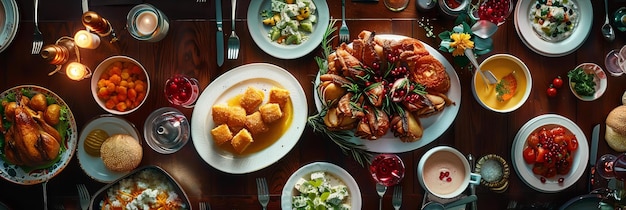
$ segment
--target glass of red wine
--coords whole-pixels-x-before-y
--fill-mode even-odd
[[[166,82],[164,92],[166,97],[171,104],[184,107],[185,108],[190,108],[194,107],[196,101],[199,95],[198,81],[194,78],[189,77],[181,74],[176,74],[168,79]]]
[[[598,174],[602,177],[606,179],[610,179],[615,178],[622,181],[626,179],[626,154],[621,154],[617,156],[610,154],[606,154],[602,156],[598,160],[596,164],[596,170]]]
[[[389,187],[397,184],[401,181],[404,176],[405,172],[405,167],[403,162],[400,157],[394,154],[379,154],[374,157],[370,166],[369,165],[369,170],[374,180],[379,184]]]

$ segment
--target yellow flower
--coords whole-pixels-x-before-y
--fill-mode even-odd
[[[471,35],[467,33],[454,33],[449,37],[454,41],[449,46],[454,48],[454,51],[452,52],[453,56],[460,56],[464,55],[464,50],[467,49],[472,49],[474,46],[474,42],[469,39],[471,39]]]

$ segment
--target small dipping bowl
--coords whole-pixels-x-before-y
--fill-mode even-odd
[[[481,184],[488,187],[493,190],[500,190],[505,187],[508,183],[508,179],[510,175],[510,169],[508,164],[502,157],[493,154],[489,154],[479,159],[476,166],[476,173],[481,174]]]
[[[480,69],[489,70],[493,73],[498,80],[513,72],[517,82],[517,89],[511,99],[504,101],[498,101],[496,94],[496,84],[486,86],[479,74],[475,73],[472,79],[472,92],[475,98],[480,105],[489,110],[501,113],[506,113],[514,111],[523,105],[529,97],[532,86],[532,78],[529,70],[525,64],[518,58],[509,54],[495,54],[484,60],[480,65]]]
[[[585,72],[594,74],[594,78],[595,88],[595,93],[590,96],[586,96],[580,95],[575,91],[574,87],[575,83],[569,81],[569,86],[572,93],[579,99],[583,101],[592,101],[597,99],[603,95],[606,90],[607,86],[607,77],[605,73],[602,68],[598,65],[594,63],[583,63],[579,65],[574,69],[582,68]]]

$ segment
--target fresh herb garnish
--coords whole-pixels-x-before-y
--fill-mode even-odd
[[[570,81],[573,85],[574,91],[578,94],[582,96],[593,96],[595,93],[595,89],[594,74],[585,72],[582,68],[581,69],[580,67],[573,70],[569,71],[567,75]]]

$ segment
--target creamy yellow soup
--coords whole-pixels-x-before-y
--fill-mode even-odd
[[[505,58],[500,58],[496,59],[490,60],[482,64],[481,69],[489,70],[494,74],[498,81],[505,76],[514,71],[515,71],[514,75],[517,81],[517,91],[511,99],[507,101],[498,101],[496,95],[496,89],[495,91],[496,84],[485,87],[485,84],[479,74],[474,74],[474,84],[476,96],[487,106],[497,110],[507,110],[516,106],[523,99],[527,85],[527,79],[521,66],[513,60]]]

